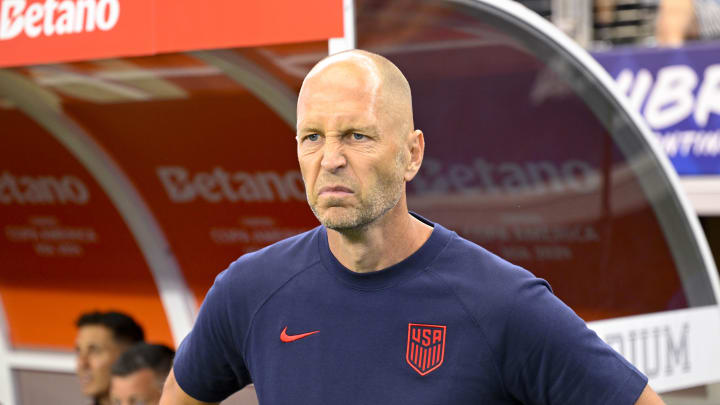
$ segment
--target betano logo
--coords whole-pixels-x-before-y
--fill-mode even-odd
[[[78,178],[72,175],[52,176],[33,176],[23,175],[17,176],[4,170],[0,176],[0,204],[7,205],[11,204],[26,205],[40,205],[71,204],[84,205],[88,203],[90,198],[90,193],[87,186]]]
[[[36,38],[42,35],[48,37],[55,35],[77,34],[85,32],[93,32],[96,28],[102,31],[108,31],[115,27],[119,19],[120,13],[120,7],[119,0],[66,0],[62,1],[50,0],[28,4],[27,0],[1,0],[0,13],[0,40],[10,40],[24,32],[27,37]]]
[[[474,159],[470,164],[459,162],[449,162],[430,157],[426,157],[420,172],[410,185],[415,194],[458,192],[468,193],[477,192],[487,194],[516,194],[525,193],[539,195],[567,193],[589,193],[597,191],[601,185],[601,173],[589,163],[579,159],[573,159],[562,161],[502,161],[494,163],[481,158]]]
[[[199,198],[211,203],[244,201],[242,202],[306,201],[303,181],[300,172],[296,170],[290,170],[283,174],[272,171],[251,173],[240,171],[230,173],[220,167],[216,167],[210,172],[203,172],[191,173],[185,167],[177,166],[161,166],[156,168],[156,172],[170,200],[175,203],[185,203],[192,202]]]

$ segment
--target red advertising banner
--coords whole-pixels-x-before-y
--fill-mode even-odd
[[[0,136],[0,230],[0,297],[9,326],[9,339],[13,348],[32,349],[69,349],[73,348],[76,332],[75,322],[81,313],[97,310],[117,310],[130,314],[143,326],[149,341],[172,344],[170,330],[160,298],[149,268],[133,236],[111,201],[91,174],[53,137],[19,110],[0,104],[0,122],[4,123]]]
[[[307,204],[301,175],[298,168],[294,127],[283,121],[277,113],[242,85],[232,80],[216,68],[188,54],[169,54],[159,57],[124,60],[122,67],[100,61],[64,65],[61,71],[32,68],[24,69],[30,78],[53,85],[63,101],[64,114],[77,123],[114,158],[147,204],[165,234],[189,288],[200,303],[218,273],[239,256],[319,225]],[[233,56],[270,70],[272,63],[259,57],[260,53],[244,50],[233,50]],[[281,85],[289,95],[296,94],[303,73],[291,83],[290,77]],[[63,77],[71,77],[83,86],[73,87],[62,83]],[[303,57],[318,48],[313,44],[296,52]],[[93,102],[94,98],[104,94],[101,102]],[[268,49],[266,53],[273,54],[280,50]],[[78,91],[91,85],[93,90]]]
[[[0,67],[59,62],[77,60],[143,55],[168,52],[321,40],[342,35],[342,0],[317,0],[310,2],[282,0],[252,2],[227,0],[216,0],[211,3],[185,0],[0,0]]]

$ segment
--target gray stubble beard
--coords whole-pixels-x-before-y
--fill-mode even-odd
[[[308,202],[312,211],[320,223],[329,229],[335,230],[342,233],[356,232],[365,228],[383,216],[398,204],[401,198],[404,187],[404,177],[400,169],[404,166],[404,160],[402,155],[398,155],[396,161],[398,169],[397,176],[386,180],[378,185],[381,191],[370,196],[371,198],[365,201],[360,201],[360,208],[353,208],[354,214],[344,215],[340,218],[333,220],[323,217],[318,211],[316,206],[310,203],[309,195],[307,196]]]
[[[383,198],[388,195],[384,191],[377,194],[369,201],[361,201],[361,206],[358,208],[344,208],[354,211],[338,218],[323,218],[314,205],[310,205],[311,210],[322,225],[329,229],[335,230],[339,232],[351,232],[363,229],[384,215],[399,203],[401,196],[401,192],[395,192],[391,198]]]

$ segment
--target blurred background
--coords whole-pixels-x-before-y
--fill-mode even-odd
[[[519,1],[325,0],[294,6],[287,0],[267,9],[221,10],[196,15],[177,4],[157,1],[189,25],[176,25],[165,37],[148,32],[145,17],[123,23],[129,11],[116,15],[117,27],[140,40],[152,37],[156,48],[124,51],[109,27],[114,3],[104,0],[106,14],[96,18],[99,29],[85,41],[91,56],[82,56],[69,35],[28,30],[12,35],[13,0],[0,0],[3,11],[0,30],[0,283],[0,404],[88,403],[87,381],[76,376],[80,348],[78,317],[94,311],[118,311],[130,315],[144,329],[145,341],[176,347],[191,326],[197,309],[215,276],[239,256],[318,225],[307,205],[295,153],[295,102],[304,74],[328,53],[357,47],[382,54],[398,65],[411,83],[416,126],[424,131],[428,148],[420,174],[408,186],[409,208],[548,280],[556,294],[575,310],[600,336],[648,375],[668,404],[720,404],[720,318],[717,262],[720,255],[720,0],[556,0]],[[218,36],[198,34],[194,18],[217,22]],[[257,404],[251,386],[226,403]],[[138,6],[118,0],[124,11]],[[180,38],[191,33],[191,42],[182,46]]]

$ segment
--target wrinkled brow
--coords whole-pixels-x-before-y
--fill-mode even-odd
[[[320,129],[315,127],[302,127],[304,128],[299,128],[297,132],[300,133],[320,133],[324,132]]]
[[[353,125],[349,125],[340,131],[346,134],[356,132],[366,134],[373,134],[378,132],[376,126],[372,125],[366,126],[361,125],[359,126]],[[309,126],[298,129],[298,134],[307,134],[316,133],[320,134],[326,132],[326,131],[314,126]]]

